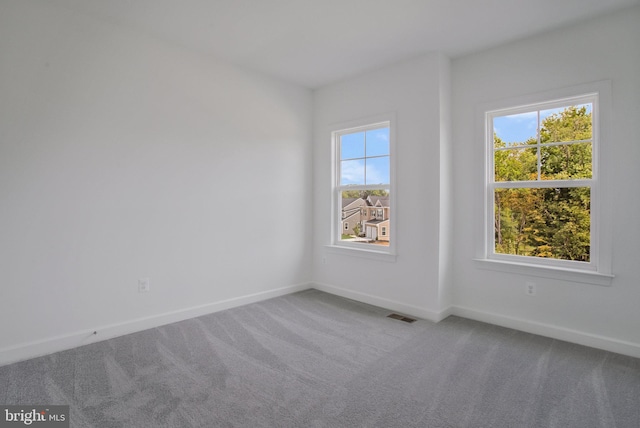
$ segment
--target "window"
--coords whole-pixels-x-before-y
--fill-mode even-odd
[[[598,168],[598,151],[600,147],[601,125],[600,91],[497,109],[486,109],[484,115],[486,135],[486,195],[485,260],[525,265],[597,273],[611,277],[606,257],[602,257],[602,243],[607,240],[601,223],[601,186]]]
[[[335,152],[334,197],[334,219],[340,219],[344,227],[340,229],[334,228],[332,244],[337,246],[392,254],[393,242],[393,230],[391,202],[392,202],[392,150],[393,146],[391,120],[384,120],[358,126],[345,128],[332,133]],[[345,225],[348,220],[353,227],[349,228]]]

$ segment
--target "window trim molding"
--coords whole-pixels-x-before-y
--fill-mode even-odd
[[[330,233],[330,245],[325,245],[327,249],[338,254],[345,254],[385,261],[396,262],[397,236],[397,215],[396,202],[397,196],[396,161],[397,153],[396,130],[396,112],[387,112],[352,120],[330,124],[328,128],[331,145],[331,185],[330,190],[331,194],[330,215],[331,220]],[[338,215],[340,206],[338,186],[339,186],[338,167],[340,160],[337,137],[349,131],[356,132],[360,129],[371,127],[381,124],[388,124],[389,128],[390,149],[390,182],[388,187],[390,194],[390,212],[394,214],[390,215],[388,231],[393,235],[388,248],[371,244],[366,246],[360,244],[341,241],[337,232],[341,231]],[[386,186],[372,185],[360,186],[361,187],[381,188]]]
[[[476,225],[476,256],[474,260],[476,267],[493,270],[608,286],[612,283],[613,278],[611,262],[612,248],[612,217],[611,213],[612,197],[606,163],[608,157],[601,145],[611,145],[611,116],[612,112],[611,85],[610,80],[606,80],[492,101],[476,106],[476,134],[482,138],[480,145],[484,162],[481,166],[482,178],[479,182],[477,201],[477,212],[481,212]],[[489,192],[492,188],[489,183],[493,161],[489,158],[492,153],[487,141],[489,131],[487,121],[490,112],[494,114],[502,110],[514,114],[519,111],[529,111],[538,104],[550,104],[556,101],[560,104],[569,99],[584,97],[590,95],[596,95],[598,104],[593,106],[597,119],[593,123],[594,145],[593,174],[591,192],[595,192],[597,206],[592,205],[592,240],[597,244],[595,255],[592,251],[592,261],[588,265],[581,262],[567,263],[561,260],[537,260],[533,257],[506,255],[495,256],[488,251],[493,234],[489,232]],[[544,186],[551,185],[545,182]]]
[[[602,273],[595,271],[572,269],[562,267],[552,266],[538,265],[530,263],[520,263],[503,260],[493,259],[473,259],[474,265],[479,269],[496,271],[545,278],[581,283],[585,283],[604,286],[611,286],[615,275]]]

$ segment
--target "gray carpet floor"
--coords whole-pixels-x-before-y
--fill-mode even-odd
[[[640,428],[640,360],[453,316],[437,324],[421,320],[411,324],[385,317],[390,311],[312,290],[290,295],[140,332],[0,368],[0,404],[68,404],[71,408],[71,426],[80,428],[195,427],[596,427]]]

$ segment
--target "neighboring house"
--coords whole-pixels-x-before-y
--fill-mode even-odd
[[[343,234],[351,235],[354,234],[353,228],[360,224],[360,236],[370,240],[389,241],[390,235],[389,218],[390,214],[389,197],[373,196],[369,196],[366,198],[342,198],[342,204],[341,229]]]
[[[349,235],[354,234],[353,228],[359,223],[361,227],[361,231],[364,231],[362,219],[363,219],[362,213],[367,202],[361,198],[342,198],[342,204],[341,219],[342,225],[341,229],[343,234]]]

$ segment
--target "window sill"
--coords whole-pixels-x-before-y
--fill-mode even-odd
[[[387,252],[376,251],[367,249],[350,247],[345,246],[331,245],[325,245],[326,251],[331,253],[350,256],[365,258],[377,261],[381,261],[395,263],[397,255],[391,254]]]
[[[614,275],[591,271],[587,271],[547,266],[509,262],[500,260],[482,259],[474,259],[474,264],[481,269],[528,275],[533,276],[581,283],[585,283],[609,287],[612,283]]]

